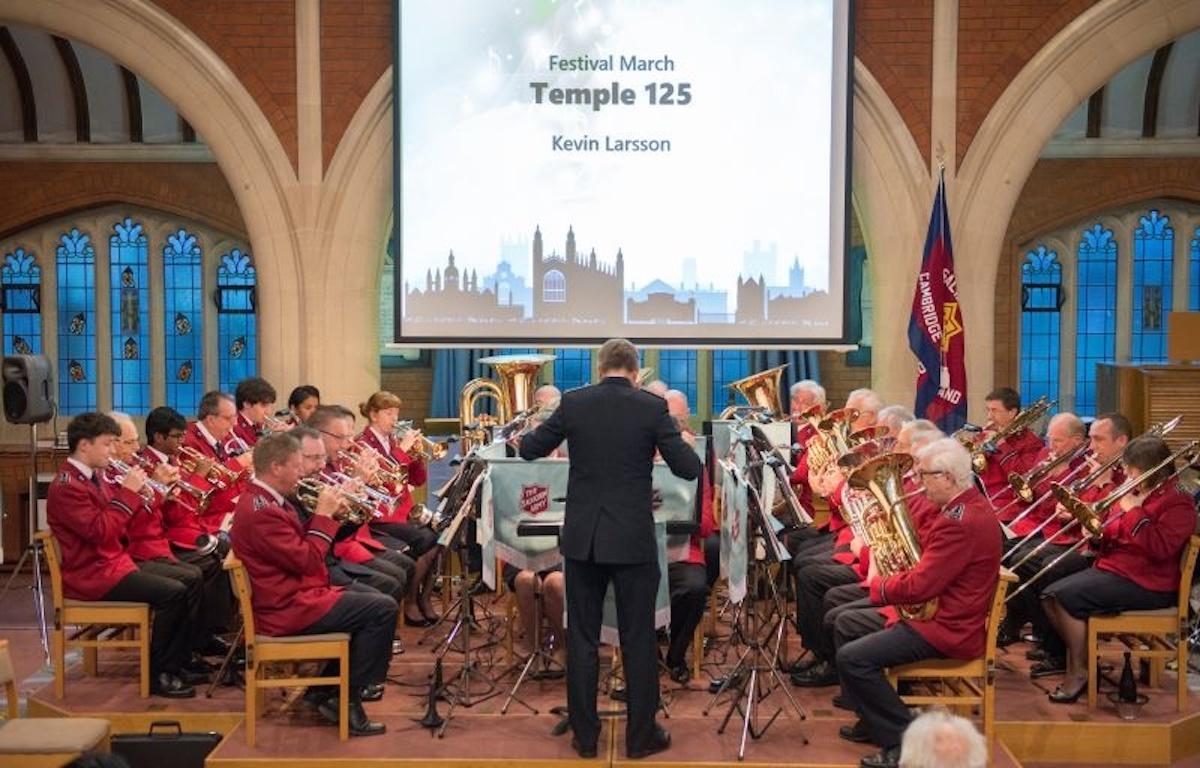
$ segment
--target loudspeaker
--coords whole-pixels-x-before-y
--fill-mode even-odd
[[[49,421],[55,412],[51,396],[53,385],[53,373],[49,359],[43,355],[14,355],[4,357],[2,365],[4,414],[7,421],[14,424],[34,424]]]

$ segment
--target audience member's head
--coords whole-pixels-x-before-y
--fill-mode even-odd
[[[988,758],[986,741],[970,721],[942,710],[932,710],[920,715],[908,726],[903,735],[899,765],[903,768],[985,768]]]

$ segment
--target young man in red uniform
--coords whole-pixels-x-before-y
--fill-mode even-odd
[[[269,636],[319,634],[345,631],[350,634],[349,686],[349,733],[361,736],[385,733],[385,725],[369,720],[362,706],[361,691],[384,680],[389,662],[398,607],[392,598],[374,591],[345,590],[330,585],[325,561],[340,525],[333,517],[340,504],[336,490],[323,490],[306,522],[301,523],[302,513],[285,498],[294,493],[303,470],[300,441],[286,432],[262,438],[253,452],[255,476],[240,497],[231,532],[233,551],[243,563],[252,585],[252,602],[257,631]],[[330,721],[337,723],[338,704],[335,693],[314,689],[305,697]]]
[[[1148,473],[1171,456],[1171,450],[1160,437],[1142,436],[1130,442],[1122,454],[1127,477],[1142,481],[1121,498],[1106,517],[1098,544],[1099,555],[1093,567],[1084,569],[1051,584],[1041,593],[1047,617],[1067,646],[1067,666],[1063,682],[1048,698],[1055,703],[1075,703],[1087,686],[1086,628],[1088,616],[1136,610],[1154,610],[1174,606],[1178,598],[1181,555],[1196,527],[1196,503],[1169,478],[1175,468],[1169,463],[1152,474]]]
[[[71,420],[67,430],[69,454],[50,486],[47,501],[47,520],[61,550],[64,594],[67,598],[92,601],[129,601],[149,603],[153,613],[150,656],[151,692],[169,698],[186,698],[196,695],[191,683],[200,680],[181,668],[189,656],[191,639],[187,619],[187,589],[178,580],[140,571],[122,544],[133,516],[140,511],[144,500],[139,494],[147,479],[143,471],[134,467],[111,491],[101,482],[99,473],[109,462],[113,442],[122,432],[112,417],[100,413],[83,413]]]
[[[974,485],[969,453],[956,441],[947,437],[929,444],[921,453],[917,470],[925,485],[925,495],[941,510],[924,528],[922,560],[912,570],[879,578],[872,564],[868,574],[872,602],[878,605],[912,605],[938,598],[937,610],[930,620],[903,620],[891,627],[841,646],[837,652],[837,666],[844,696],[860,716],[865,733],[882,749],[878,754],[863,758],[860,764],[867,768],[899,766],[901,734],[912,718],[909,710],[887,679],[885,669],[918,660],[943,657],[969,659],[978,657],[985,650],[988,615],[998,578],[1002,539],[993,511]]]
[[[162,501],[160,508],[164,536],[174,557],[185,564],[199,568],[203,581],[203,593],[198,626],[202,633],[203,642],[199,649],[203,655],[220,656],[228,652],[228,643],[218,635],[228,630],[233,610],[233,596],[228,574],[223,569],[221,560],[224,554],[221,548],[205,553],[197,548],[198,537],[209,533],[200,515],[201,501],[188,494]],[[186,419],[172,408],[162,406],[152,410],[146,417],[146,432],[148,443],[141,455],[147,465],[153,467],[164,465],[178,468],[178,455],[188,425]],[[183,480],[201,491],[211,490],[212,486],[199,475],[187,475]]]
[[[277,395],[273,386],[263,378],[253,377],[239,382],[235,390],[235,406],[237,410],[237,417],[231,433],[237,440],[229,439],[226,443],[226,449],[235,454],[241,452],[233,449],[238,441],[251,450],[265,430],[264,423],[274,410]]]
[[[1000,441],[994,453],[987,453],[985,469],[978,474],[986,495],[997,509],[1005,505],[1014,497],[1008,482],[1009,473],[1023,474],[1034,465],[1044,446],[1040,438],[1026,427]],[[988,419],[988,427],[979,435],[979,441],[983,442],[1012,423],[1021,410],[1020,395],[1013,388],[1001,387],[989,393],[984,400]],[[1015,518],[1020,510],[1017,504],[1008,507],[1001,517],[1003,523]]]

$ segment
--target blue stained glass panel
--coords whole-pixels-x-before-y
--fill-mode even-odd
[[[70,415],[95,410],[97,401],[96,367],[95,255],[90,236],[74,228],[61,235],[56,251],[58,331],[58,348],[59,414]]]
[[[250,254],[234,249],[222,256],[217,272],[218,312],[219,387],[222,391],[232,392],[239,381],[257,375],[257,351],[255,301],[256,273]]]
[[[1021,390],[1023,398],[1031,402],[1043,396],[1056,401],[1059,395],[1060,313],[1061,266],[1056,252],[1041,246],[1027,253],[1022,269]]]
[[[40,308],[41,269],[32,253],[28,253],[22,248],[18,248],[13,252],[5,255],[0,275],[4,296],[3,329],[3,354],[42,354],[42,323]]]
[[[1076,287],[1076,351],[1075,372],[1076,414],[1083,416],[1094,416],[1096,409],[1096,363],[1113,360],[1115,355],[1117,278],[1117,245],[1112,231],[1097,224],[1083,231],[1077,254]]]
[[[1189,276],[1189,311],[1200,311],[1200,226],[1195,231],[1190,243]]]
[[[202,254],[195,235],[181,229],[168,237],[167,243],[163,248],[166,404],[184,414],[193,414],[204,390],[203,359],[203,317]]]
[[[749,352],[744,350],[712,350],[712,404],[713,416],[717,415],[729,405],[747,403],[740,394],[729,388],[729,384],[749,375],[750,357]]]
[[[141,224],[127,217],[114,225],[109,241],[110,249],[111,322],[112,336],[111,356],[112,364],[113,408],[135,415],[144,415],[149,411],[150,391],[150,361],[148,263],[148,241]]]
[[[1133,303],[1131,356],[1132,362],[1164,362],[1166,357],[1166,314],[1171,310],[1173,281],[1173,231],[1168,218],[1155,209],[1139,219],[1139,224],[1134,233],[1133,276]]]
[[[554,364],[554,383],[560,390],[565,391],[589,384],[591,377],[591,351],[587,349],[579,349],[563,348],[553,350],[556,357]]]
[[[696,406],[697,388],[697,352],[693,350],[686,350],[664,349],[659,352],[659,366],[658,377],[665,381],[670,388],[680,390],[686,394],[690,408],[694,410]]]

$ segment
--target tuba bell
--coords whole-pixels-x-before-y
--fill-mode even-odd
[[[537,378],[543,366],[556,358],[552,355],[527,354],[523,355],[503,355],[481,358],[478,362],[492,365],[499,378],[495,380],[484,378],[477,378],[467,382],[460,394],[461,452],[464,456],[473,448],[490,442],[491,427],[511,421],[516,414],[530,409],[533,404],[533,396],[537,386]],[[496,414],[476,413],[478,403],[490,399],[494,403]]]
[[[773,419],[781,418],[782,411],[780,398],[782,373],[788,364],[784,364],[751,375],[731,383],[727,386],[742,395],[752,408],[760,408]],[[720,414],[719,419],[724,420],[731,418],[742,406],[730,405]]]
[[[866,543],[870,548],[879,573],[886,576],[912,569],[920,562],[921,549],[907,505],[904,500],[903,477],[912,468],[913,458],[906,454],[888,453],[869,458],[850,473],[846,481],[851,489],[868,490],[879,504],[879,513],[867,516],[863,523],[866,530]],[[922,604],[898,606],[901,614],[906,619],[927,620],[937,612],[937,598]]]

